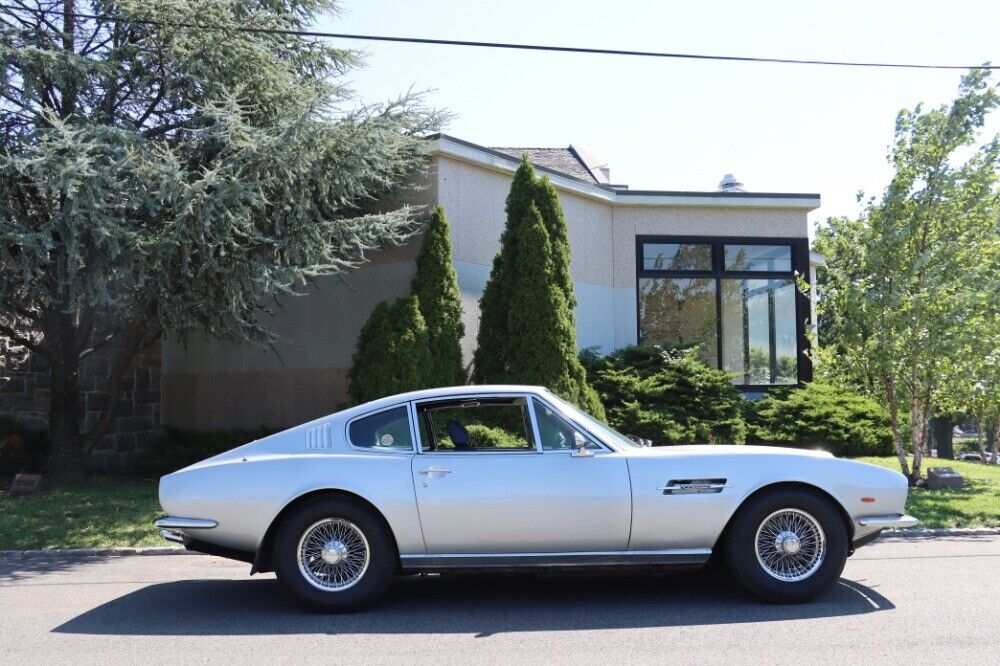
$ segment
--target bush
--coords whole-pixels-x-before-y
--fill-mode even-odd
[[[650,439],[655,445],[701,443],[744,443],[745,427],[742,414],[743,396],[731,383],[729,374],[709,367],[696,358],[696,351],[671,349],[654,346],[632,346],[623,348],[604,358],[589,350],[581,354],[590,385],[596,389],[605,407],[609,424],[624,433]]]
[[[428,225],[422,248],[416,260],[416,274],[411,285],[411,293],[419,299],[419,307],[426,324],[429,350],[428,365],[424,374],[424,388],[466,384],[467,378],[462,361],[460,341],[464,334],[464,326],[462,322],[462,306],[456,271],[453,264],[450,231],[443,207],[439,205],[434,210]]]
[[[146,462],[137,468],[136,472],[157,476],[168,474],[210,457],[267,436],[278,431],[263,427],[253,430],[200,431],[165,427],[155,441]]]
[[[0,476],[12,476],[22,472],[37,473],[43,472],[47,462],[49,451],[49,443],[47,431],[41,430],[28,430],[17,424],[9,417],[0,418]]]
[[[598,418],[606,418],[597,394],[587,382],[586,374],[577,357],[576,327],[573,309],[576,302],[569,270],[569,250],[566,220],[555,189],[546,178],[538,178],[525,155],[514,176],[506,204],[507,221],[500,240],[501,245],[480,301],[480,320],[474,362],[473,382],[484,384],[500,383],[531,384],[544,386]]]
[[[379,302],[360,332],[349,376],[349,394],[356,405],[394,394],[425,388],[425,374],[430,364],[427,327],[419,309],[419,299],[415,296],[396,300],[391,306],[385,301]]]
[[[756,402],[748,402],[745,409],[748,428],[748,442],[806,448],[820,448],[839,456],[877,456],[890,455],[894,452],[887,410],[873,400],[842,387],[822,382],[811,382],[799,388],[772,390],[768,395]]]

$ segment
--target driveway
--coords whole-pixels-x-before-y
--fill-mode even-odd
[[[0,560],[0,663],[328,663],[656,663],[859,663],[997,663],[1000,658],[1000,633],[995,629],[1000,600],[1000,536],[889,539],[859,550],[849,561],[843,578],[825,597],[807,605],[779,606],[762,604],[706,574],[628,576],[416,577],[399,580],[377,608],[351,615],[321,615],[302,610],[285,596],[272,575],[247,577],[248,565],[197,555]]]

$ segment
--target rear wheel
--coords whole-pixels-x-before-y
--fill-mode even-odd
[[[742,584],[752,593],[765,600],[778,603],[793,603],[809,600],[829,588],[839,577],[846,563],[848,544],[847,529],[838,511],[829,499],[805,490],[782,488],[761,493],[742,507],[736,517],[726,544],[726,556],[729,565]]]
[[[396,569],[397,555],[391,538],[379,517],[360,502],[340,497],[325,497],[302,505],[287,516],[279,527],[274,546],[275,573],[289,592],[300,601],[316,609],[326,611],[346,611],[360,608],[376,600],[388,588]]]

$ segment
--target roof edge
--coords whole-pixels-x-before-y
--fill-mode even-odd
[[[544,166],[534,165],[536,170],[549,176],[555,185],[595,199],[622,205],[658,205],[775,208],[814,210],[821,205],[821,195],[816,193],[749,192],[684,191],[662,190],[629,190],[585,180]],[[438,142],[433,151],[509,173],[515,170],[521,160],[503,152],[443,133],[428,136],[428,140]]]

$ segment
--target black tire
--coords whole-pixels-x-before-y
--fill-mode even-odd
[[[730,569],[747,590],[763,600],[775,603],[798,603],[810,600],[828,589],[837,581],[845,566],[848,550],[847,528],[836,506],[827,498],[804,489],[779,488],[761,493],[742,506],[735,517],[725,544],[725,556]],[[825,538],[825,550],[821,562],[806,569],[816,568],[801,580],[785,581],[770,573],[757,555],[757,533],[763,522],[774,514],[785,509],[802,512],[819,524]]]
[[[317,610],[328,612],[343,612],[359,609],[377,600],[389,586],[397,569],[398,557],[394,543],[382,519],[364,504],[345,497],[323,497],[304,504],[287,515],[279,526],[273,546],[273,560],[276,575],[291,595],[301,602]],[[300,569],[298,553],[300,541],[312,527],[329,519],[359,530],[367,543],[368,558],[367,566],[356,580],[344,589],[326,589],[315,583]]]

